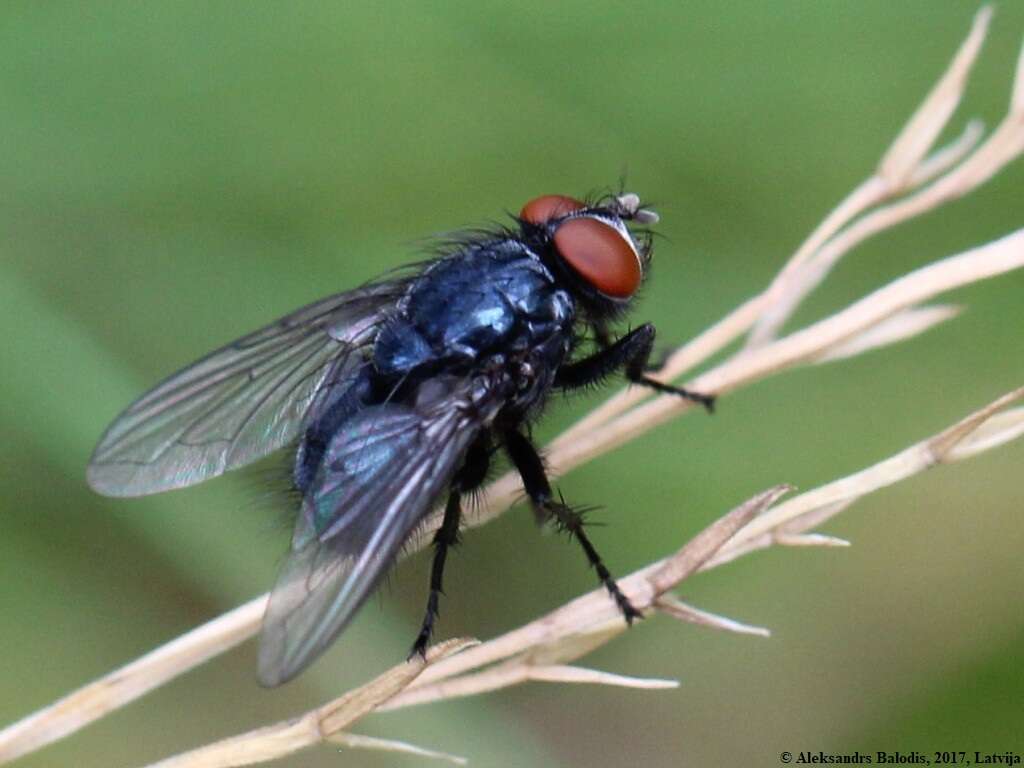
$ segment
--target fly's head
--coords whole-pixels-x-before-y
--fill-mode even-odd
[[[523,207],[518,217],[527,240],[540,246],[537,250],[574,296],[581,300],[594,316],[605,317],[617,315],[625,309],[645,278],[651,255],[651,236],[647,230],[630,230],[629,224],[644,226],[658,222],[657,213],[643,207],[637,194],[627,193],[588,203],[566,196],[548,195],[534,198]]]

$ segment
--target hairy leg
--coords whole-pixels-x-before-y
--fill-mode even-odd
[[[421,627],[409,655],[419,654],[424,657],[439,613],[439,602],[443,589],[443,576],[448,550],[459,543],[459,527],[461,519],[461,496],[482,485],[490,465],[491,451],[490,437],[486,434],[471,446],[461,468],[453,481],[446,506],[442,524],[435,533],[433,541],[434,549],[427,606]]]
[[[505,447],[511,459],[521,476],[539,522],[551,520],[578,541],[599,578],[620,609],[628,623],[643,616],[621,591],[584,531],[583,510],[573,508],[565,504],[563,500],[555,500],[540,457],[528,438],[515,430],[508,430],[503,435]]]
[[[655,331],[653,324],[645,324],[587,357],[559,368],[555,380],[555,386],[566,389],[585,387],[598,382],[622,368],[629,381],[663,392],[677,395],[700,404],[713,413],[715,397],[656,381],[648,376],[648,362],[654,345]]]

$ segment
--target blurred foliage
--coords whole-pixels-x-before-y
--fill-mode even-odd
[[[658,203],[663,217],[655,274],[636,318],[655,321],[663,344],[684,341],[761,287],[808,231],[873,165],[962,41],[976,4],[965,2],[700,2],[182,4],[7,3],[0,10],[0,400],[0,585],[0,721],[10,721],[269,587],[287,540],[286,527],[252,474],[154,498],[115,502],[89,493],[82,476],[92,446],[110,419],[144,388],[202,353],[299,305],[414,258],[422,236],[499,217],[539,192],[581,193],[628,178],[628,186]],[[646,622],[586,663],[620,672],[682,679],[676,692],[646,692],[533,685],[503,693],[373,718],[363,729],[470,756],[475,766],[774,764],[781,750],[1024,750],[1021,699],[1024,634],[1020,465],[1024,450],[1017,445],[895,487],[855,506],[828,529],[855,542],[851,551],[772,551],[690,582],[686,597],[696,604],[773,628],[772,640],[725,636],[659,619]],[[788,374],[727,397],[713,419],[696,413],[562,480],[567,498],[606,506],[594,538],[618,573],[651,561],[749,494],[784,480],[809,488],[883,458],[1023,382],[1021,274],[957,293],[971,311],[920,339],[854,360]],[[138,764],[308,708],[395,663],[413,637],[426,589],[427,561],[412,557],[331,652],[292,686],[265,692],[255,685],[253,642],[25,762],[24,766]],[[541,537],[522,508],[469,535],[450,567],[441,634],[490,636],[594,586],[580,554],[558,537]],[[801,319],[821,316],[909,269],[1021,227],[1023,168],[1018,163],[976,194],[862,246],[811,300]],[[1001,118],[1024,25],[1024,6],[1004,3],[960,114]],[[332,756],[327,749],[283,761],[289,765],[411,765],[415,759],[371,754]],[[599,395],[554,407],[539,429],[548,437],[594,402]]]

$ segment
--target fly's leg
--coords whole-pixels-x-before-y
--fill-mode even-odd
[[[431,638],[435,621],[439,614],[439,601],[443,591],[443,576],[448,550],[459,543],[459,527],[461,519],[461,496],[482,485],[489,467],[491,452],[489,436],[485,435],[470,447],[463,465],[452,484],[442,523],[436,532],[433,541],[434,549],[427,606],[421,627],[408,657],[418,654],[425,657],[427,647]]]
[[[599,349],[604,350],[611,346],[614,342],[608,327],[603,321],[593,321],[592,326],[594,333],[594,339]]]
[[[616,341],[587,357],[559,368],[555,380],[555,386],[566,389],[585,387],[598,382],[619,369],[623,369],[628,380],[661,392],[674,394],[704,406],[709,412],[713,412],[715,397],[656,381],[648,376],[648,362],[654,345],[655,329],[652,324],[644,324]]]
[[[461,515],[461,494],[456,490],[452,490],[448,499],[442,524],[436,532],[433,540],[434,550],[430,581],[430,589],[424,618],[419,632],[408,657],[418,654],[425,658],[427,646],[431,637],[435,621],[439,613],[439,599],[443,591],[443,573],[448,549],[459,542],[458,532]]]
[[[579,542],[590,564],[595,570],[600,580],[617,604],[628,624],[643,616],[622,592],[602,561],[600,556],[585,533],[584,528],[583,510],[566,505],[562,499],[555,500],[540,457],[529,439],[515,430],[504,432],[504,445],[512,461],[522,478],[526,492],[532,503],[538,522],[543,523],[552,520]]]

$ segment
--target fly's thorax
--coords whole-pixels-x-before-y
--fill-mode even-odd
[[[467,371],[486,367],[490,358],[498,354],[515,355],[534,347],[551,337],[569,334],[575,320],[575,304],[570,294],[558,286],[555,277],[541,259],[518,240],[505,238],[477,244],[443,259],[421,275],[402,302],[400,311],[381,328],[374,345],[374,365],[383,375],[399,377],[414,371],[457,369]]]
[[[372,356],[375,369],[386,378],[399,377],[417,368],[428,365],[435,358],[435,351],[427,339],[405,316],[397,315],[389,320],[380,330],[374,343]]]

